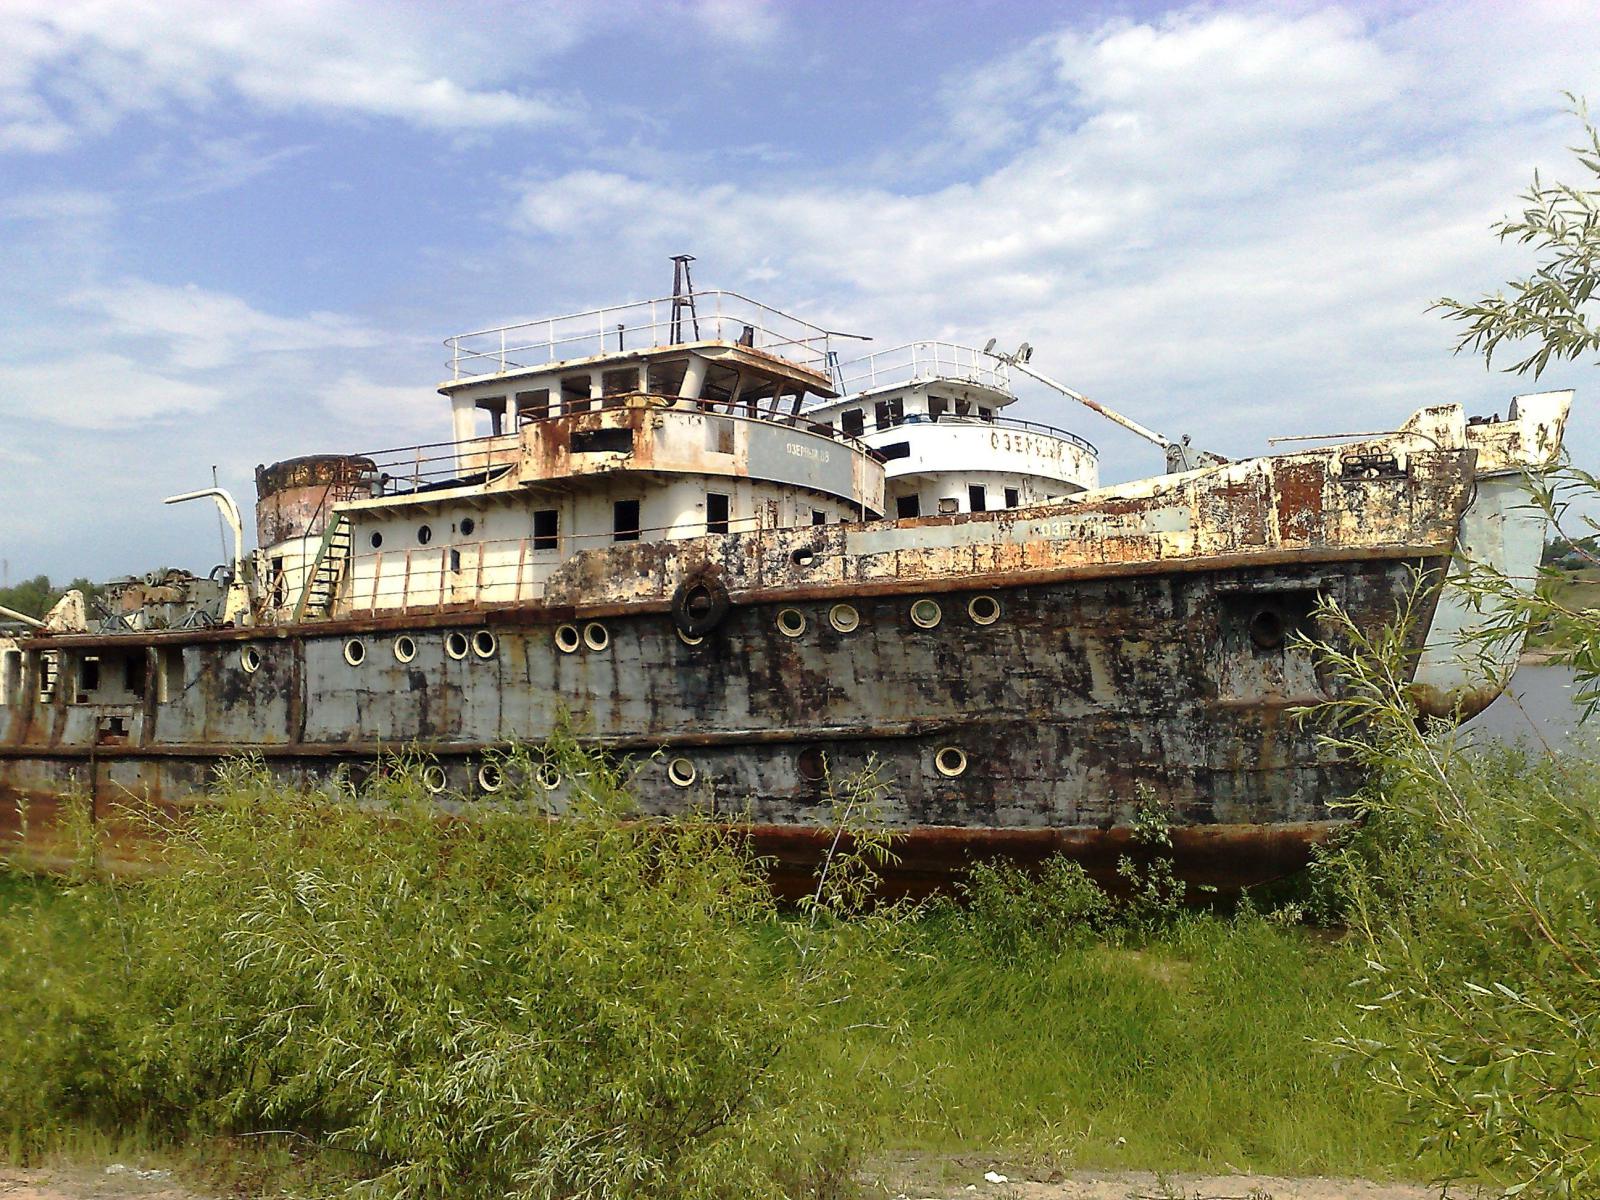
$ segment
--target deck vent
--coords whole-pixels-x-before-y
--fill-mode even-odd
[[[678,757],[671,760],[668,766],[668,776],[672,783],[681,788],[686,788],[692,785],[697,777],[697,771],[694,765],[688,758]]]
[[[461,660],[466,658],[470,650],[470,642],[468,636],[462,631],[453,631],[445,638],[445,649],[449,657],[456,660]]]
[[[835,630],[844,633],[852,632],[858,628],[860,623],[859,613],[853,605],[846,603],[835,604],[829,611],[829,622]]]
[[[395,659],[402,663],[409,663],[415,658],[417,651],[417,645],[413,637],[403,634],[395,638],[393,644],[393,651]]]
[[[915,601],[910,608],[910,617],[914,624],[923,629],[931,629],[939,625],[942,619],[942,609],[938,602],[930,598],[925,597]]]
[[[240,651],[239,660],[241,669],[248,674],[254,674],[261,668],[263,660],[259,649],[253,646],[246,646]]]
[[[955,746],[944,746],[937,751],[934,758],[934,764],[937,771],[945,777],[954,778],[964,774],[968,766],[968,758],[964,751]]]
[[[483,629],[475,632],[472,637],[472,650],[478,658],[487,660],[495,656],[498,646],[496,635],[491,630]]]
[[[775,622],[779,632],[790,638],[798,638],[805,632],[807,625],[805,615],[798,610],[791,608],[780,609],[777,614]]]
[[[557,648],[562,652],[568,654],[576,652],[582,643],[582,637],[577,627],[571,624],[562,624],[555,629],[553,637]]]
[[[343,654],[345,661],[353,667],[359,666],[364,662],[366,655],[366,648],[363,642],[358,638],[350,638],[344,643]]]
[[[970,618],[976,625],[989,626],[997,622],[1001,614],[1001,607],[999,601],[991,595],[981,594],[970,598],[967,609]]]
[[[609,645],[611,640],[608,629],[599,622],[589,622],[583,628],[583,642],[592,651],[604,651]]]

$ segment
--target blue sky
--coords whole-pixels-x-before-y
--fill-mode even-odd
[[[1262,452],[1273,435],[1393,427],[1418,406],[1452,400],[1489,412],[1519,389],[1579,387],[1571,445],[1579,464],[1600,468],[1600,371],[1559,365],[1533,386],[1451,354],[1451,329],[1425,308],[1436,296],[1490,290],[1531,263],[1487,233],[1539,168],[1571,175],[1563,89],[1600,98],[1600,16],[1591,4],[1223,5],[813,2],[373,4],[342,0],[217,4],[212,0],[0,0],[0,552],[10,575],[107,576],[172,564],[204,571],[220,556],[213,514],[160,507],[161,496],[208,484],[213,470],[248,505],[255,464],[315,451],[373,449],[447,437],[442,338],[457,331],[664,293],[672,252],[696,253],[696,284],[736,289],[887,347],[916,336],[1035,344],[1035,365],[1161,429],[1234,456]],[[1073,427],[1101,445],[1108,480],[1157,469],[1150,449],[1039,390],[1026,390],[1017,414]]]

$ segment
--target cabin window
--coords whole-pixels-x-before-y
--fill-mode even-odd
[[[816,526],[825,524],[827,517],[825,511],[816,509],[811,509],[811,525]]]
[[[488,412],[490,419],[491,435],[500,435],[503,431],[506,401],[504,396],[480,399],[477,403],[478,408]]]
[[[626,428],[604,428],[595,430],[572,432],[570,446],[573,454],[593,453],[631,453],[633,446],[633,435],[631,430]]]
[[[88,699],[88,694],[99,690],[101,676],[99,655],[85,655],[79,658],[77,676],[77,694],[75,698],[77,703],[85,703]]]
[[[142,651],[130,652],[124,661],[123,681],[125,691],[135,699],[141,701],[145,698],[148,664],[146,654]]]
[[[459,530],[462,536],[470,536],[476,531],[476,523],[474,518],[470,517],[465,517],[459,523]]]
[[[969,485],[969,510],[973,512],[982,512],[987,510],[986,489],[984,485]]]
[[[980,406],[977,411],[980,419],[987,421],[993,421],[994,417],[993,409]]]
[[[860,409],[846,410],[841,415],[841,431],[848,436],[861,436],[864,432],[864,415]]]
[[[550,415],[550,390],[546,388],[516,393],[516,397],[519,425],[546,418]]]
[[[902,423],[904,415],[903,400],[897,397],[888,400],[876,402],[875,409],[876,428],[881,430]]]
[[[36,664],[40,700],[46,702],[54,701],[57,690],[60,660],[58,651],[44,651],[39,653]]]
[[[948,410],[948,398],[937,396],[929,396],[928,401],[928,413],[931,419],[936,420]]]
[[[1017,508],[1020,504],[1020,490],[1017,488],[1007,487],[1004,492],[1005,498],[1005,506],[1008,508]]]
[[[613,541],[618,542],[628,542],[640,540],[641,500],[635,499],[614,501],[613,532]]]
[[[449,550],[449,569],[452,573],[459,574],[461,571],[461,555],[459,550],[453,548]]]
[[[969,401],[965,399],[957,399],[955,402],[955,412],[958,417],[966,417],[970,415],[971,410],[971,406]]]
[[[708,492],[706,496],[706,533],[711,534],[725,534],[729,532],[730,498],[727,494]]]
[[[607,398],[604,407],[621,407],[621,401],[614,398],[637,392],[639,388],[639,373],[636,367],[617,369],[602,372],[602,393]]]
[[[883,445],[877,448],[877,454],[885,461],[910,457],[911,449],[909,441],[903,441]]]
[[[554,550],[558,549],[559,533],[559,511],[553,510],[536,510],[533,514],[533,529],[532,550]]]
[[[417,536],[417,540],[419,544],[426,545],[431,541],[432,533],[431,526],[424,524],[418,527]]]
[[[835,429],[832,419],[811,422],[811,428],[817,432],[831,437],[834,433]]]
[[[653,362],[648,366],[646,374],[647,388],[650,394],[676,396],[680,390],[686,370],[687,362],[679,360],[668,362]]]
[[[178,647],[160,647],[157,652],[158,673],[157,678],[157,700],[162,703],[169,703],[175,700],[182,694],[184,687],[184,673],[183,650]]]
[[[562,406],[562,411],[568,413],[588,410],[590,398],[590,376],[586,373],[562,378],[560,382]]]
[[[22,652],[13,648],[0,652],[0,705],[9,705],[17,703],[21,692],[22,668]]]
[[[916,494],[897,497],[896,502],[896,519],[908,519],[920,517],[920,497]]]

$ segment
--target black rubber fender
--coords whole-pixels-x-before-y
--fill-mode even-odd
[[[698,569],[687,575],[674,591],[671,604],[671,615],[676,628],[687,637],[701,638],[717,627],[725,618],[731,606],[729,594],[718,573],[708,569]]]

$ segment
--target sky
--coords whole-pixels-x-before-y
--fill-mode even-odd
[[[1578,387],[1569,446],[1578,465],[1600,470],[1600,368],[1556,365],[1534,384],[1453,353],[1454,332],[1429,304],[1491,291],[1534,266],[1527,248],[1497,244],[1490,225],[1513,208],[1534,173],[1576,179],[1565,90],[1600,100],[1600,9],[1585,3],[1230,4],[621,0],[382,4],[353,0],[0,0],[0,508],[0,578],[117,576],[174,564],[203,572],[222,557],[214,511],[160,500],[220,480],[250,513],[256,465],[311,452],[374,450],[448,438],[444,337],[468,330],[667,294],[672,253],[694,253],[696,285],[732,289],[887,348],[915,338],[1035,345],[1034,366],[1166,433],[1233,457],[1267,452],[1269,436],[1396,428],[1416,407],[1448,401],[1493,413],[1518,391]],[[1159,471],[1157,451],[1039,387],[1023,384],[1015,415],[1072,428],[1100,445],[1106,481]]]

